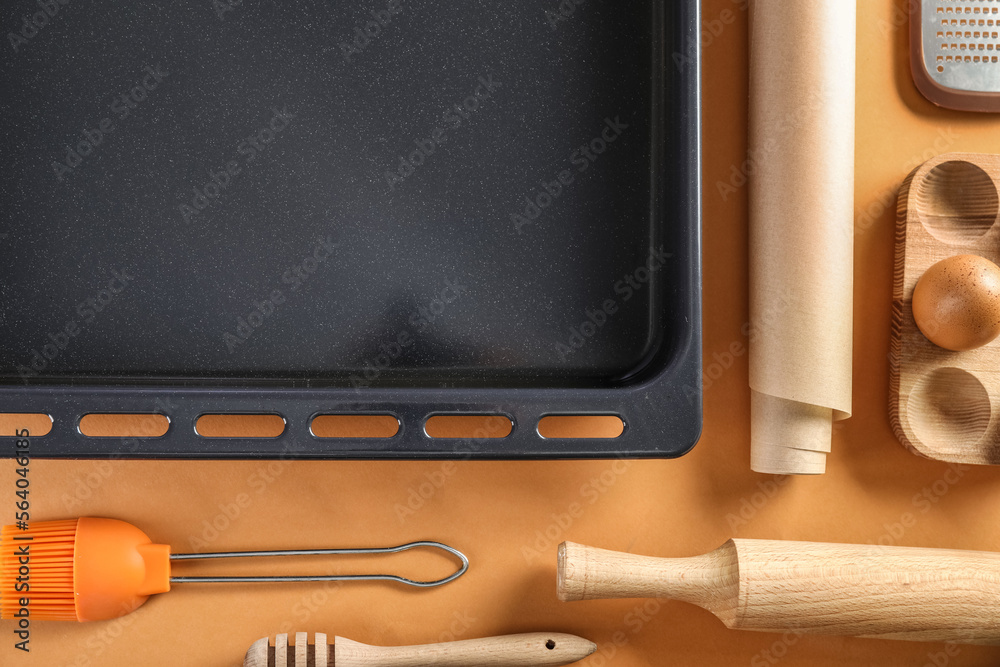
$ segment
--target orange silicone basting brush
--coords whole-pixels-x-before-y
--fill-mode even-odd
[[[100,518],[82,518],[70,520],[29,523],[27,527],[7,526],[0,529],[0,618],[10,619],[27,607],[32,620],[95,621],[116,618],[136,610],[151,595],[169,591],[172,583],[199,583],[306,582],[384,580],[419,587],[439,586],[456,579],[468,569],[468,559],[460,552],[442,543],[425,541],[387,548],[326,549],[172,554],[168,545],[154,544],[141,530],[123,521]],[[459,558],[463,566],[455,573],[437,581],[416,581],[393,575],[361,575],[228,577],[171,577],[171,561],[222,558],[396,553],[420,547],[441,549]]]

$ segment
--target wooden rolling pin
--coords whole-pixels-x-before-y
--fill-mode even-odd
[[[375,647],[337,637],[333,645],[328,645],[326,634],[316,633],[314,645],[308,645],[308,633],[295,633],[294,645],[289,646],[287,633],[276,635],[274,647],[270,647],[268,638],[260,639],[252,645],[245,656],[244,667],[285,667],[289,665],[308,667],[497,667],[562,666],[584,659],[596,650],[596,644],[569,634],[549,633],[523,634],[428,645],[400,647]]]
[[[742,539],[733,539],[708,554],[687,558],[654,558],[603,550],[566,542],[558,548],[558,597],[564,601],[592,599],[656,597],[675,599],[697,605],[718,616],[728,628],[769,632],[795,632],[908,640],[1000,645],[1000,554],[990,552]]]

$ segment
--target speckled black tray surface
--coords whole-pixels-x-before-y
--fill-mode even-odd
[[[0,9],[7,44],[0,65],[0,204],[4,258],[0,287],[0,412],[46,412],[54,417],[53,432],[33,445],[37,456],[231,457],[455,457],[455,443],[427,437],[421,424],[433,413],[503,413],[515,422],[510,437],[476,444],[475,457],[677,456],[694,445],[701,423],[698,2],[642,0],[373,0],[265,2],[210,0],[140,3],[117,0],[13,0]],[[167,436],[124,447],[119,439],[82,437],[76,421],[88,412],[163,412],[172,420]],[[273,440],[201,439],[191,426],[199,414],[214,412],[269,412],[286,418],[286,433]],[[316,439],[308,428],[315,413],[394,413],[403,426],[392,440]],[[616,440],[545,440],[535,432],[539,417],[551,413],[620,415],[627,430]]]

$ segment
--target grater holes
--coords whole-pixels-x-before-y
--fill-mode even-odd
[[[935,76],[983,76],[982,72],[973,71],[986,67],[995,67],[1000,61],[996,54],[1000,52],[1000,0],[938,0],[927,11],[933,11],[937,15],[932,18],[926,16],[934,31],[930,32],[930,25],[925,26],[925,39],[935,39],[936,52],[930,54],[929,70],[935,72]]]

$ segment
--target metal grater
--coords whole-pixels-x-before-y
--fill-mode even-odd
[[[1000,112],[1000,0],[913,0],[911,4],[911,64],[917,87],[933,102],[943,107],[967,111]]]

